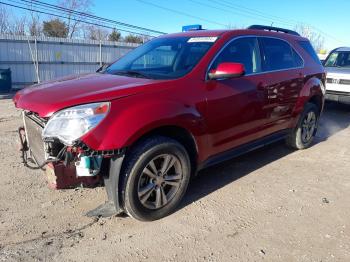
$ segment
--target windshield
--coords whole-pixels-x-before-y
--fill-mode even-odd
[[[336,52],[331,53],[328,58],[325,62],[325,66],[328,67],[350,67],[350,52],[343,52],[345,51],[340,52],[334,51]]]
[[[170,37],[168,38],[158,38],[148,42],[130,52],[104,70],[104,73],[126,75],[132,77],[139,77],[157,79],[172,79],[182,77],[191,71],[213,44],[217,37]]]

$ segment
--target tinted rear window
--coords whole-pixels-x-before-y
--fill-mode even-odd
[[[312,46],[309,41],[299,41],[299,45],[307,52],[316,63],[321,65],[322,64],[317,55],[313,47]]]
[[[270,71],[286,69],[292,68],[299,67],[303,65],[303,61],[300,57],[288,43],[282,40],[277,39],[273,38],[260,38],[264,56],[263,62],[263,66],[265,71]]]

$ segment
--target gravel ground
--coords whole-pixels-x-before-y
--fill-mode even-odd
[[[292,151],[284,147],[283,143],[278,143],[204,171],[193,181],[181,206],[174,214],[156,222],[139,222],[126,217],[116,217],[96,219],[85,217],[84,213],[94,208],[105,200],[105,192],[103,188],[55,191],[48,189],[43,172],[26,169],[21,165],[17,148],[17,136],[16,129],[21,123],[20,114],[9,99],[0,100],[0,261],[350,261],[350,118],[350,107],[331,104],[327,106],[315,144],[309,149],[302,151]]]

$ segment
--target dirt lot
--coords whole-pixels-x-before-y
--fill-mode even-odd
[[[21,123],[19,112],[15,110],[10,100],[0,100],[0,261],[174,261],[350,261],[350,107],[328,105],[322,120],[316,143],[308,150],[294,152],[286,149],[281,142],[204,171],[192,183],[184,201],[176,213],[159,221],[148,223],[141,223],[126,217],[114,217],[95,220],[83,215],[105,200],[104,188],[54,191],[47,188],[45,179],[41,172],[29,170],[22,166],[16,148],[17,138],[16,129]]]

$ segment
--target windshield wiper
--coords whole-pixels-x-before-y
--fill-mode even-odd
[[[123,71],[118,71],[112,72],[112,74],[119,75],[124,75],[138,77],[145,78],[149,79],[150,77],[147,75],[141,72],[137,71],[130,70],[127,70]]]
[[[101,66],[96,70],[96,73],[101,73],[105,71],[110,65],[110,64],[103,62]]]

